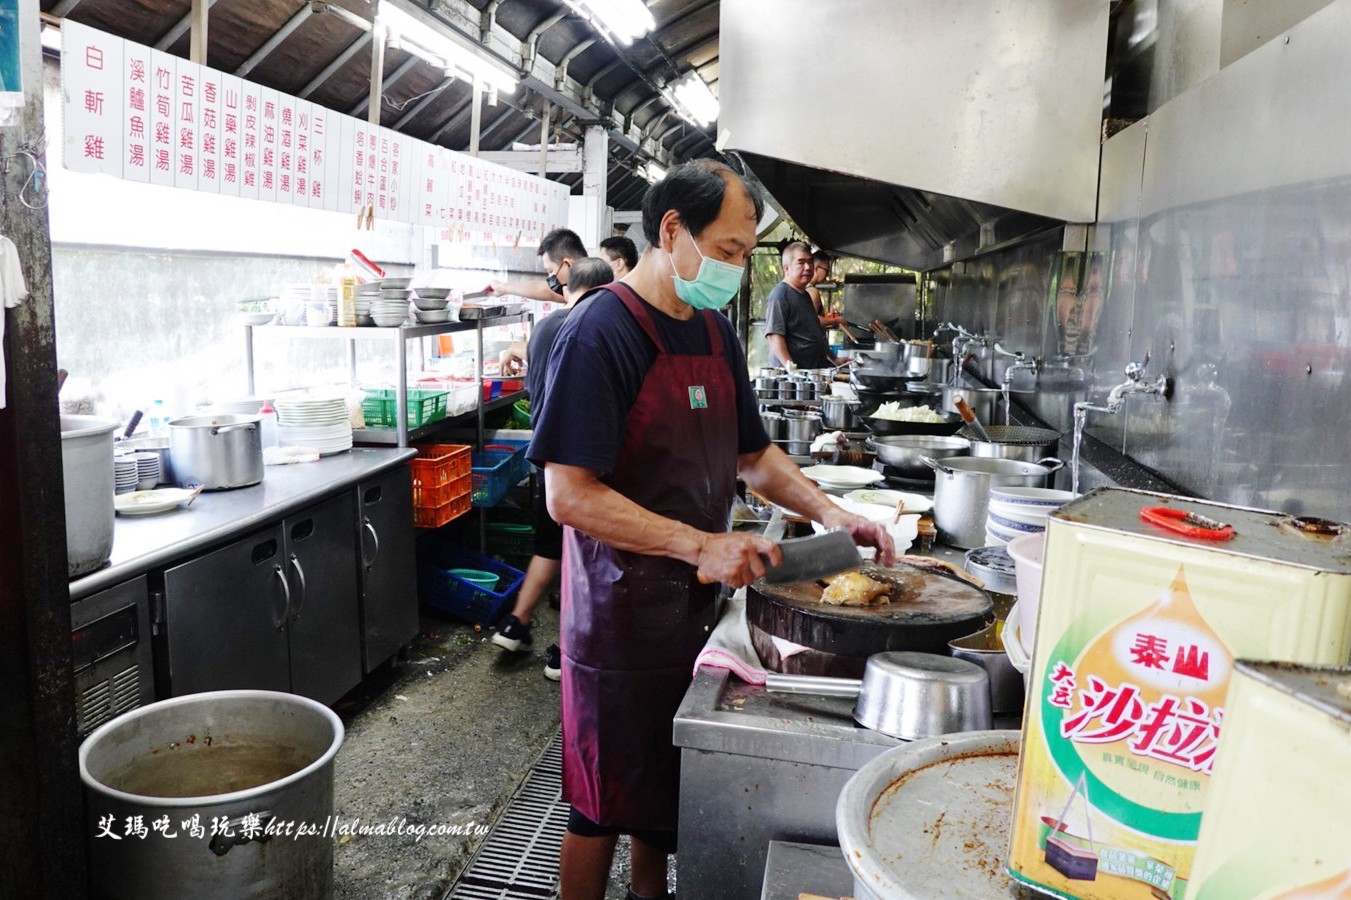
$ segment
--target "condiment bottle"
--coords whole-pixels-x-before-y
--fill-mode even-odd
[[[353,327],[357,326],[356,315],[356,288],[357,280],[355,272],[344,262],[338,267],[339,277],[339,292],[337,314],[337,325],[341,327]]]
[[[260,430],[261,446],[264,448],[278,445],[278,420],[276,411],[266,400],[260,411]]]

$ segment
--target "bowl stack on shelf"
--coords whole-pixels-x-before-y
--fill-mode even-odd
[[[159,453],[137,452],[130,455],[135,462],[137,477],[136,490],[152,490],[159,484],[162,476]]]
[[[134,453],[123,453],[114,455],[115,494],[122,494],[131,492],[137,489],[139,477],[138,464]]]
[[[356,325],[361,326],[371,326],[375,324],[371,316],[373,304],[380,298],[381,288],[379,281],[357,284],[355,296]]]
[[[275,402],[278,418],[278,443],[282,446],[290,446],[315,448],[323,457],[348,450],[352,447],[352,431],[344,397],[327,394],[299,394],[278,398]]]
[[[372,299],[370,307],[370,315],[375,325],[382,327],[400,327],[406,322],[408,315],[408,285],[411,278],[387,278],[379,282],[380,289],[378,296]]]
[[[1050,513],[1076,496],[1072,492],[1040,488],[1011,487],[996,487],[991,490],[986,523],[986,543],[991,546],[1002,546],[1023,535],[1040,533],[1045,530],[1046,520]]]
[[[451,288],[423,287],[413,288],[413,303],[415,308],[413,314],[419,324],[431,324],[442,323],[450,321],[451,311],[448,307],[450,303],[449,297]]]

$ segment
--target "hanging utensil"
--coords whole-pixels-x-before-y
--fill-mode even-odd
[[[954,396],[953,402],[959,414],[967,425],[975,434],[979,440],[989,443],[992,440],[964,397]]]
[[[128,424],[119,440],[126,440],[130,438],[135,431],[143,417],[143,412],[138,409],[133,412]]]

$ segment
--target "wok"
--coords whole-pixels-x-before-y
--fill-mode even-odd
[[[927,480],[933,475],[922,458],[942,459],[969,452],[971,444],[966,438],[954,436],[930,435],[899,435],[871,437],[865,445],[875,452],[881,462],[896,469],[902,477]]]
[[[879,418],[870,413],[863,420],[865,425],[873,435],[882,436],[917,435],[953,435],[963,426],[962,418],[954,413],[940,412],[944,419],[942,423],[911,422]]]
[[[856,370],[853,374],[854,379],[865,388],[873,390],[888,391],[904,390],[907,384],[913,377],[900,372],[882,369],[869,368]]]

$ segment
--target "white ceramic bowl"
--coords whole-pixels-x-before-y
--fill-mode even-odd
[[[276,318],[276,314],[272,312],[248,312],[240,314],[242,319],[247,325],[262,325],[269,324]]]
[[[1042,577],[1042,558],[1046,532],[1018,537],[1007,545],[1007,551],[1014,561],[1018,600],[1018,626],[1024,641],[1030,644],[1035,633]]]
[[[992,510],[987,512],[987,526],[1000,534],[1009,533],[1017,535],[1038,533],[1045,530],[1045,521],[1030,523],[1016,521],[1002,517]]]
[[[1053,508],[1021,505],[1002,501],[991,500],[988,507],[988,512],[1011,522],[1041,527],[1045,526],[1047,519]]]
[[[1045,507],[1053,509],[1080,496],[1068,491],[1031,487],[998,487],[991,490],[991,500],[1032,507]]]
[[[990,532],[987,527],[984,536],[985,546],[994,547],[1002,547],[1007,545],[1008,540],[999,537]]]

